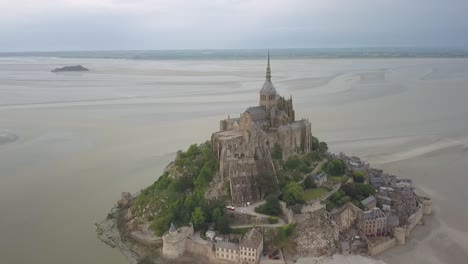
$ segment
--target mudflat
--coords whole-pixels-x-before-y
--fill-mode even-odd
[[[0,206],[2,213],[0,219],[0,256],[4,263],[113,263],[128,263],[119,252],[100,243],[96,237],[94,223],[101,220],[123,191],[135,192],[154,182],[177,151],[193,143],[205,141],[218,127],[218,122],[226,112],[234,116],[247,107],[258,105],[258,91],[264,79],[265,60],[146,61],[107,59],[64,59],[44,58],[0,58]],[[312,134],[329,143],[331,151],[359,156],[374,166],[403,177],[411,178],[434,199],[434,215],[424,225],[417,227],[405,246],[393,248],[376,258],[387,263],[465,263],[468,250],[468,212],[466,208],[468,179],[465,167],[468,162],[468,89],[468,59],[312,59],[276,60],[271,61],[273,81],[278,92],[286,96],[292,94],[298,118],[308,118],[312,124]],[[52,74],[49,69],[78,63],[94,70],[85,74]],[[15,140],[4,140],[16,134]]]

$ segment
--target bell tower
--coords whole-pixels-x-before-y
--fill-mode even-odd
[[[276,104],[276,95],[277,93],[272,82],[271,81],[271,76],[270,61],[269,50],[268,52],[267,66],[266,73],[266,79],[260,91],[260,106],[262,106],[269,110]]]

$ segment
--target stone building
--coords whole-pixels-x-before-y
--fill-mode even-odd
[[[177,229],[172,223],[169,231],[164,234],[162,240],[163,238],[163,256],[169,259],[174,259],[184,254],[186,250],[186,244],[187,238],[193,235],[194,230],[192,225],[188,226],[184,226]]]
[[[254,228],[253,228],[245,234],[239,244],[235,243],[220,241],[215,244],[216,258],[221,260],[225,260],[237,263],[244,264],[252,264],[259,263],[261,255],[263,251],[263,235],[258,231]]]
[[[212,150],[219,162],[219,172],[221,179],[228,179],[230,183],[232,202],[237,205],[247,202],[253,202],[261,199],[256,183],[255,177],[261,173],[274,174],[274,170],[270,152],[277,143],[281,148],[283,159],[299,154],[309,152],[311,148],[311,123],[307,120],[296,120],[292,97],[286,99],[277,93],[271,79],[270,60],[268,55],[268,61],[266,73],[266,79],[259,93],[259,105],[247,108],[245,112],[241,114],[239,118],[229,118],[220,121],[220,131],[212,133]]]
[[[321,172],[321,173],[313,175],[313,180],[317,187],[319,187],[326,183],[327,181],[328,176],[327,175],[325,172]]]
[[[245,264],[252,264],[259,263],[263,249],[263,237],[261,233],[254,228],[253,227],[250,231],[245,234],[242,240],[239,245],[240,251],[240,263]]]
[[[239,258],[239,244],[235,243],[227,242],[220,241],[215,244],[216,252],[216,257],[220,259],[236,262],[238,262]]]
[[[382,236],[386,234],[387,232],[387,215],[379,208],[373,208],[372,210],[366,211],[363,214],[363,221],[362,225],[363,225],[362,231],[363,230],[365,235],[369,237]]]
[[[371,210],[377,206],[377,202],[376,198],[372,195],[361,201],[361,204],[364,206],[365,210]]]

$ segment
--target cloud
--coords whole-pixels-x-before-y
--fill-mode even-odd
[[[3,13],[0,17],[0,51],[27,50],[114,49],[169,49],[192,48],[232,48],[361,46],[424,45],[468,45],[468,38],[464,10],[468,10],[468,2],[460,0],[451,0],[449,4],[442,0],[414,0],[410,1],[398,0],[326,0],[162,0],[0,0],[0,9]]]

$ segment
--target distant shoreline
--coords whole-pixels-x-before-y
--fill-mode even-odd
[[[0,57],[47,57],[70,58],[89,58],[112,59],[153,60],[240,60],[263,59],[267,49],[202,49],[200,50],[131,50],[93,51],[42,51],[20,52],[0,52]],[[366,59],[377,58],[468,58],[468,47],[418,47],[385,47],[377,48],[304,48],[272,49],[271,54],[276,59],[358,59],[362,58]]]

